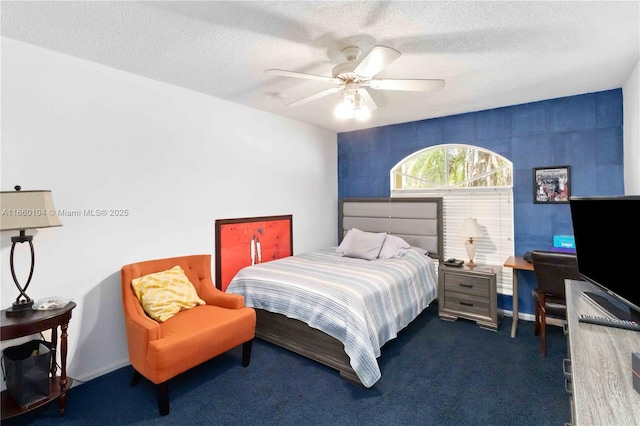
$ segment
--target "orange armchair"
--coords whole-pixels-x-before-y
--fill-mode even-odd
[[[242,366],[247,367],[250,361],[252,344],[255,334],[256,315],[254,308],[244,307],[244,296],[223,292],[215,287],[211,278],[211,255],[195,255],[146,261],[122,266],[121,271],[121,285],[129,358],[134,370],[131,385],[136,385],[142,375],[155,384],[157,401],[160,415],[169,415],[169,395],[168,380],[214,357],[242,344]],[[177,265],[180,266],[200,297],[206,304],[183,310],[164,322],[157,322],[146,314],[132,287],[132,280],[150,274],[165,271]]]

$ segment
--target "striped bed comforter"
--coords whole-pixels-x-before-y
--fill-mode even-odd
[[[302,321],[341,341],[350,360],[351,365],[365,387],[370,387],[382,376],[376,358],[380,356],[380,348],[421,313],[437,296],[436,263],[419,249],[409,249],[403,257],[370,261],[345,257],[335,252],[335,248],[329,248],[246,267],[240,270],[228,286],[227,292],[244,295],[247,306],[262,309]]]

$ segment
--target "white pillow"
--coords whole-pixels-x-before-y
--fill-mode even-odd
[[[360,230],[355,229],[357,228],[353,228],[349,230],[348,230],[339,246],[337,247],[336,252],[339,252],[340,254],[344,254],[344,248],[353,244],[353,240],[356,238],[355,233]]]
[[[348,231],[338,249],[338,250],[343,252],[344,256],[348,257],[359,258],[368,260],[372,260],[377,258],[387,235],[384,233],[373,233],[362,231],[355,228]]]
[[[385,239],[380,252],[378,256],[381,259],[388,259],[403,256],[410,247],[408,243],[400,237],[392,235],[387,235]]]

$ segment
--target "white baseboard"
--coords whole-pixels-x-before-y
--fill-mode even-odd
[[[558,318],[548,317],[546,322],[550,325],[556,326],[563,327],[566,321]],[[519,320],[524,320],[532,322],[535,321],[535,314],[521,313],[520,311],[518,316]],[[504,316],[513,317],[513,312],[506,310],[498,310],[498,312],[503,314]]]
[[[126,366],[130,365],[129,359],[126,359],[110,365],[102,369],[91,372],[91,373],[81,377],[71,376],[73,378],[73,382],[72,387],[79,386],[94,379],[114,371]]]

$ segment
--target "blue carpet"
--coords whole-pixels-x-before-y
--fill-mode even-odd
[[[162,418],[158,415],[154,387],[144,379],[135,387],[130,387],[131,367],[125,367],[73,388],[68,392],[67,413],[62,417],[57,415],[57,401],[19,417],[3,421],[3,425],[126,425],[216,424],[221,425],[456,425],[561,425],[570,420],[569,400],[564,390],[562,360],[566,355],[566,339],[560,327],[548,327],[548,355],[541,358],[531,322],[519,321],[516,339],[510,338],[511,318],[504,318],[497,332],[481,329],[475,323],[463,320],[452,322],[440,320],[437,314],[437,304],[432,304],[395,339],[384,346],[379,361],[383,377],[369,390],[344,381],[336,371],[258,339],[254,342],[251,363],[247,369],[241,366],[241,348],[237,348],[193,369],[170,381],[171,414]]]

